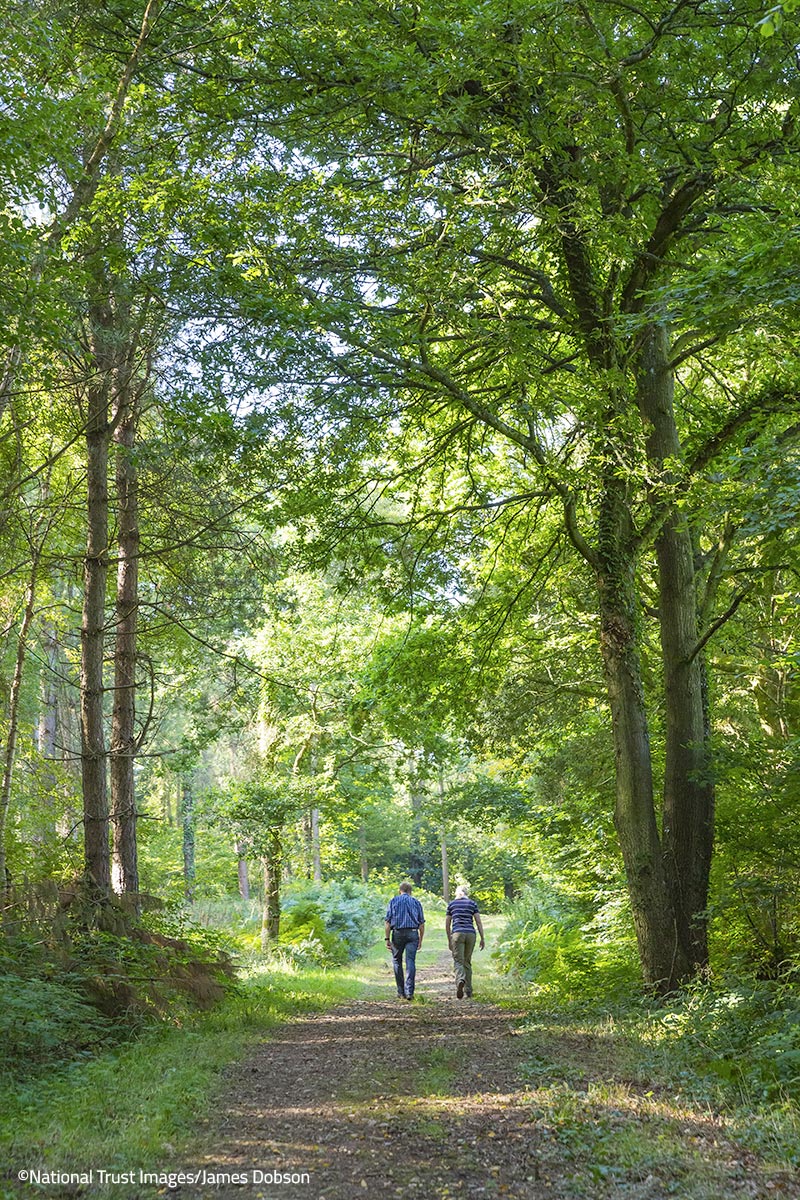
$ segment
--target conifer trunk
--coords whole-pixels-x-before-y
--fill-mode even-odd
[[[111,429],[109,417],[110,395],[110,343],[112,324],[112,313],[107,297],[91,299],[90,308],[92,347],[91,365],[92,373],[86,392],[87,536],[84,564],[84,590],[81,629],[81,669],[80,673],[81,747],[85,864],[87,876],[102,897],[110,891],[109,815],[104,724],[104,677],[105,609],[108,562],[109,501],[108,492],[108,464]]]
[[[196,870],[195,863],[194,793],[191,779],[187,777],[182,778],[180,792],[180,818],[182,833],[182,855],[183,861],[184,895],[187,902],[192,905],[194,899]]]
[[[38,556],[36,552],[26,592],[24,608],[18,637],[14,668],[8,703],[8,729],[3,760],[2,784],[0,788],[0,897],[5,893],[8,881],[5,847],[5,833],[10,800],[19,723],[19,708],[24,668],[27,651],[28,636],[35,611]]]
[[[236,850],[237,856],[237,867],[238,885],[240,897],[245,901],[250,899],[250,891],[248,870],[248,866],[246,856],[246,847],[244,843],[237,843]]]
[[[139,890],[135,789],[136,721],[136,685],[139,551],[138,476],[133,456],[138,415],[135,397],[127,369],[115,397],[115,423],[117,511],[117,543],[118,555],[114,659],[114,693],[111,730],[110,763],[114,882],[117,892],[136,894]]]

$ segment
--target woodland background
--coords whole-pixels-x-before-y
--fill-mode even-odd
[[[3,883],[4,1048],[12,1074],[51,1054],[85,1054],[135,1025],[214,1001],[231,983],[230,952],[296,965],[341,963],[366,949],[399,878],[414,879],[434,913],[457,882],[469,882],[484,911],[506,913],[499,960],[545,998],[616,1004],[667,993],[729,1077],[747,1046],[761,1092],[786,1099],[800,1078],[797,979],[800,926],[798,607],[800,477],[797,50],[794,6],[691,0],[674,3],[446,1],[438,6],[306,0],[118,0],[91,6],[43,1],[2,5],[6,55],[0,70],[0,419],[3,501],[0,525],[0,879]]]

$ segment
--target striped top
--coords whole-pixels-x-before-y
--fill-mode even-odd
[[[448,906],[445,914],[451,918],[452,932],[475,932],[473,917],[479,910],[477,903],[470,898],[464,897],[453,900]]]
[[[393,929],[416,929],[425,922],[424,913],[420,902],[407,893],[402,892],[390,899],[385,919]]]

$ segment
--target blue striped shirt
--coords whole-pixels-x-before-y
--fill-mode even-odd
[[[477,903],[470,898],[464,897],[453,900],[448,906],[445,914],[451,918],[451,926],[452,932],[475,932],[473,918],[479,911]]]
[[[393,929],[417,928],[424,923],[424,912],[420,902],[407,893],[401,892],[390,900],[387,910],[385,919]]]

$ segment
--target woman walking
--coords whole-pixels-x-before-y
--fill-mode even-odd
[[[459,999],[472,996],[472,970],[471,961],[476,939],[476,925],[480,940],[480,950],[484,949],[485,943],[484,932],[477,903],[469,897],[469,887],[465,885],[456,889],[455,898],[448,906],[446,912],[446,932],[450,949],[453,956],[456,985],[456,994]]]

